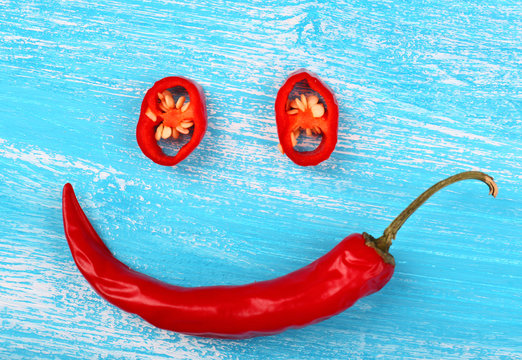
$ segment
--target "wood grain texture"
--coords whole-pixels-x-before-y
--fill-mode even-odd
[[[0,1],[0,170],[0,359],[80,359],[103,358],[140,359],[344,359],[349,358],[522,359],[522,218],[522,143],[520,37],[522,8],[517,1],[293,1],[124,1]],[[159,330],[103,301],[88,285],[74,266],[62,231],[60,188],[67,182],[74,184],[79,200],[97,230],[115,255],[133,268],[166,281],[182,285],[239,284],[279,276],[315,260],[349,233],[367,231],[377,236],[412,199],[437,180],[463,170],[481,170],[493,175],[501,188],[497,200],[487,196],[487,187],[477,182],[458,183],[437,195],[408,221],[391,248],[397,262],[396,275],[386,287],[340,315],[316,325],[270,337],[241,341],[202,339]],[[208,99],[209,129],[202,143],[188,159],[174,168],[157,167],[141,154],[135,140],[135,127],[143,94],[156,80],[168,75],[185,75],[202,84]],[[314,168],[300,168],[278,153],[273,105],[278,88],[289,73],[302,66],[314,71],[335,90],[340,108],[340,139],[331,159]]]

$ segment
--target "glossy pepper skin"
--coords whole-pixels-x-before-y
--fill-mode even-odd
[[[338,121],[339,113],[337,101],[334,92],[315,74],[305,69],[300,69],[290,75],[277,93],[275,104],[275,112],[278,135],[283,152],[295,163],[302,166],[314,166],[329,158],[336,146],[338,135]],[[310,89],[319,94],[324,102],[325,106],[325,113],[319,119],[309,116],[291,115],[288,113],[289,107],[289,97],[296,84],[305,80],[310,88]],[[299,128],[313,128],[317,127],[321,130],[322,136],[321,142],[317,148],[311,151],[299,151],[295,150],[292,141],[292,132]]]
[[[202,87],[195,82],[184,77],[176,76],[164,78],[156,82],[147,92],[143,100],[141,107],[140,115],[136,130],[136,136],[138,144],[143,153],[154,162],[160,165],[167,166],[174,166],[186,158],[200,143],[204,136],[207,126],[207,118],[205,96]],[[190,140],[173,156],[165,154],[159,145],[155,137],[156,129],[163,119],[164,114],[160,107],[160,103],[158,99],[158,94],[164,91],[176,87],[182,87],[187,91],[190,99],[190,105],[183,116],[192,120],[194,125]],[[155,121],[146,115],[149,109],[157,118]]]
[[[394,272],[394,265],[384,260],[373,247],[367,245],[361,233],[350,235],[329,252],[309,265],[289,274],[275,279],[237,286],[220,286],[185,288],[165,283],[133,270],[115,258],[97,234],[79,205],[71,185],[67,184],[63,191],[63,218],[66,237],[73,257],[80,271],[98,294],[114,305],[128,312],[135,313],[150,323],[160,328],[193,335],[212,337],[238,339],[279,333],[289,328],[298,328],[326,319],[343,311],[362,297],[376,292],[386,284]]]
[[[79,270],[95,290],[105,299],[119,308],[138,315],[158,328],[199,336],[238,339],[275,334],[290,328],[297,328],[318,322],[341,312],[363,297],[380,290],[391,278],[395,270],[394,260],[388,250],[399,229],[412,213],[432,195],[443,187],[464,179],[479,179],[488,185],[493,196],[497,195],[498,189],[492,178],[481,172],[471,171],[458,174],[439,182],[427,190],[411,203],[386,229],[381,237],[376,239],[366,233],[349,235],[329,252],[310,264],[287,275],[271,280],[236,286],[217,286],[186,288],[165,283],[133,270],[115,258],[95,231],[79,204],[71,184],[64,185],[62,206],[65,235],[74,260]]]

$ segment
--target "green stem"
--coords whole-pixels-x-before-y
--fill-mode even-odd
[[[495,197],[498,192],[498,188],[492,177],[484,173],[477,171],[467,171],[452,176],[437,183],[428,189],[418,197],[403,211],[399,214],[385,230],[382,236],[375,240],[374,241],[376,247],[386,253],[387,253],[398,231],[407,219],[427,200],[434,194],[443,188],[454,183],[464,180],[473,179],[479,180],[487,184],[490,190],[489,194]]]

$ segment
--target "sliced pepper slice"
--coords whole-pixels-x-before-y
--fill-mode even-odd
[[[195,82],[184,77],[175,76],[163,78],[155,83],[152,88],[148,90],[143,100],[139,119],[136,130],[136,136],[139,147],[146,156],[159,165],[170,166],[176,165],[187,157],[199,144],[204,136],[207,126],[207,118],[205,98],[202,87]],[[182,134],[189,134],[192,128],[192,134],[190,140],[173,156],[165,154],[157,142],[163,139],[172,138],[176,139]],[[184,95],[176,99],[169,89],[181,87],[188,93],[189,102]]]
[[[290,75],[278,92],[275,103],[275,111],[278,134],[280,143],[279,148],[282,153],[287,155],[294,163],[303,166],[309,166],[316,165],[329,158],[337,143],[338,125],[338,118],[339,114],[337,101],[332,90],[313,73],[305,69],[300,69]],[[293,148],[297,145],[297,139],[302,130],[309,136],[322,135],[321,142],[317,148],[311,151],[298,151]],[[319,95],[307,95],[303,93],[293,99],[289,98],[296,85],[302,81],[306,81],[310,89]]]

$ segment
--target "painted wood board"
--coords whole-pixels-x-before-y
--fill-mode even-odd
[[[204,1],[192,2],[0,1],[0,103],[0,214],[0,359],[120,358],[125,359],[344,359],[349,358],[522,359],[522,264],[521,219],[522,143],[520,39],[522,9],[519,2],[306,1]],[[391,283],[338,316],[312,326],[274,336],[241,341],[204,339],[159,330],[101,300],[78,272],[65,241],[61,213],[61,190],[66,181],[73,184],[85,211],[112,252],[131,267],[165,281],[187,286],[248,283],[283,275],[318,258],[350,233],[366,231],[378,237],[394,216],[427,187],[445,177],[464,170],[480,170],[491,174],[501,187],[497,199],[488,196],[485,185],[471,181],[451,186],[430,200],[404,225],[391,250],[398,264]],[[142,96],[155,81],[167,75],[184,75],[205,87],[210,124],[204,140],[189,158],[173,168],[157,166],[141,154],[134,137]],[[340,109],[339,142],[330,160],[309,169],[297,166],[279,153],[273,106],[278,89],[292,71],[303,67],[315,72],[335,91]]]

